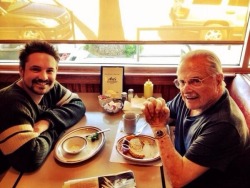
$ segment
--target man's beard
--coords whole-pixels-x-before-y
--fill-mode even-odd
[[[34,79],[33,81],[32,79],[32,84],[29,88],[29,85],[27,88],[33,93],[39,95],[43,95],[49,91],[51,87],[52,83],[50,80]],[[49,87],[46,92],[43,91],[45,88],[43,87],[48,87],[49,85]],[[40,90],[35,90],[35,88],[39,88],[40,87],[42,91],[41,92],[38,91]],[[35,84],[36,86],[33,85]],[[44,88],[41,88],[42,87]]]
[[[32,84],[42,84],[51,85],[51,81],[47,80],[38,79],[34,79],[33,81],[32,79]]]

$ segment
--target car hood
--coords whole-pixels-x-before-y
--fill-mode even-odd
[[[57,17],[61,15],[65,12],[65,8],[54,5],[38,3],[30,3],[25,6],[18,9],[12,10],[11,13],[17,14],[30,15],[34,15],[46,17]]]

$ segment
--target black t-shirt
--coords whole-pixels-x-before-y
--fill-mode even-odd
[[[243,158],[250,158],[250,152],[243,154],[245,150],[248,136],[247,131],[247,126],[243,115],[237,105],[229,95],[227,91],[225,92],[218,102],[198,116],[189,116],[190,110],[186,108],[184,101],[181,98],[180,94],[175,97],[172,101],[168,102],[168,106],[170,109],[170,117],[175,120],[175,146],[177,151],[183,156],[184,156],[193,162],[202,166],[205,166],[211,168],[209,170],[196,180],[186,187],[214,187],[230,187],[233,185],[242,185],[244,188],[246,183],[243,175],[238,171],[243,171],[243,172],[250,171],[250,164],[249,166],[242,164]],[[242,154],[244,157],[243,157],[239,158]]]

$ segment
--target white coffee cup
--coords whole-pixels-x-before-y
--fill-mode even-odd
[[[136,130],[136,126],[137,122],[139,119],[140,115],[135,113],[126,113],[123,115],[123,119],[124,131],[126,134],[134,134]]]

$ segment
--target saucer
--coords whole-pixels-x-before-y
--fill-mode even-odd
[[[87,144],[87,140],[83,137],[79,136],[71,136],[73,137],[69,137],[63,141],[62,146],[63,150],[67,153],[72,154],[78,154],[85,148]]]

